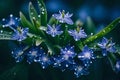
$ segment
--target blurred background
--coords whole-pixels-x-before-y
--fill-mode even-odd
[[[68,11],[71,13],[73,13],[73,17],[72,17],[74,21],[79,19],[80,20],[85,23],[90,21],[91,22],[95,25],[93,25],[95,28],[95,33],[99,31],[118,17],[120,17],[120,0],[44,0],[49,14],[48,15],[49,19],[53,13],[57,13],[59,10],[63,10]],[[98,60],[96,60],[95,63],[101,63],[98,65],[92,65],[91,68],[92,68],[89,76],[82,76],[81,80],[120,80],[119,74],[117,74],[111,70],[113,69],[107,64],[109,64],[106,60],[102,59]],[[33,2],[34,6],[36,4],[36,0],[0,0],[0,21],[4,18],[8,17],[11,13],[12,14],[16,16],[19,16],[19,11],[22,11],[27,17],[28,11],[28,7],[29,1]],[[74,77],[72,73],[68,71],[63,73],[55,69],[51,69],[53,70],[53,74],[51,74],[50,69],[41,72],[44,73],[44,74],[44,78],[39,74],[35,72],[35,70],[38,71],[36,67],[34,64],[30,66],[29,72],[30,72],[28,80],[53,80],[53,77],[50,77],[57,73],[57,79],[54,78],[54,80],[79,80]],[[8,42],[4,41],[0,41],[0,77],[2,72],[3,73],[6,70],[14,66],[15,64],[14,59],[12,59],[10,53],[8,45],[9,41]],[[120,44],[120,36],[117,35],[120,34],[120,26],[119,26],[107,35],[110,37],[113,37],[113,41],[117,43],[118,44]],[[6,80],[17,80],[15,79],[9,79],[9,78]],[[46,72],[48,73],[46,74],[45,74]],[[2,74],[2,75],[6,76],[3,74]],[[20,77],[19,80],[21,80]],[[102,65],[104,66],[101,66]]]

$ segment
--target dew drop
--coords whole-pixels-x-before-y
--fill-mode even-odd
[[[13,17],[12,13],[11,15],[10,13],[10,17]]]
[[[94,37],[97,38],[97,36]]]
[[[102,31],[105,33],[105,30]]]
[[[68,64],[66,64],[66,67],[68,67]]]
[[[109,31],[111,28],[108,28]]]
[[[93,34],[94,33],[91,33],[91,37]]]
[[[44,14],[44,12],[41,13]]]
[[[3,30],[1,30],[0,33],[3,33]]]
[[[2,21],[5,21],[5,18],[3,18]]]
[[[6,25],[2,25],[3,29],[5,26]]]
[[[38,1],[39,6],[41,6],[41,5]]]
[[[35,19],[35,17],[32,18]]]
[[[33,15],[33,13],[30,14]]]
[[[42,16],[38,15],[39,18]]]

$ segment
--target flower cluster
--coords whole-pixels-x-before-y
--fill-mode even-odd
[[[67,69],[72,70],[73,70],[75,75],[78,77],[82,75],[86,75],[88,73],[87,68],[88,70],[88,66],[87,66],[85,62],[84,64],[84,60],[86,60],[87,64],[91,64],[89,63],[88,62],[92,60],[93,56],[92,55],[92,51],[93,50],[89,49],[86,45],[83,49],[82,53],[81,53],[77,55],[77,53],[75,53],[74,48],[74,46],[71,46],[69,45],[61,49],[61,51],[59,55],[50,57],[47,53],[45,53],[43,49],[38,46],[30,48],[26,51],[23,51],[26,49],[22,48],[18,49],[14,48],[16,49],[12,51],[12,54],[13,56],[16,60],[16,62],[20,62],[25,58],[23,57],[27,57],[27,62],[30,64],[34,62],[40,63],[42,68],[44,69],[48,67],[49,65],[53,65],[51,66],[61,69],[63,71]],[[80,62],[83,61],[83,63],[79,64],[74,60],[76,56],[77,56]],[[80,58],[80,54],[81,56],[83,58]]]
[[[73,20],[70,18],[74,15],[67,12],[66,14],[64,10],[61,12],[60,10],[58,14],[54,14],[53,13],[52,18],[54,18],[55,22],[46,24],[45,29],[46,30],[39,30],[41,29],[37,26],[39,25],[44,27],[44,26],[39,24],[39,20],[37,21],[36,19],[38,18],[31,19],[33,23],[33,25],[28,21],[25,22],[27,22],[33,26],[33,27],[31,27],[28,25],[28,27],[20,27],[22,26],[20,22],[21,22],[22,19],[17,18],[12,15],[7,19],[3,19],[2,22],[3,28],[10,28],[10,29],[12,33],[11,39],[22,43],[23,41],[23,44],[29,42],[29,40],[25,40],[29,38],[31,42],[27,45],[27,49],[26,47],[14,48],[14,50],[12,50],[12,56],[15,58],[16,62],[21,62],[24,58],[30,64],[34,62],[39,63],[43,69],[45,69],[50,65],[56,68],[58,68],[62,70],[63,71],[68,70],[72,70],[76,76],[77,77],[81,76],[82,75],[88,75],[89,73],[89,69],[90,65],[97,57],[98,56],[94,55],[96,49],[93,48],[95,47],[90,47],[89,45],[84,43],[81,39],[83,38],[87,38],[88,35],[87,34],[82,27],[78,25],[77,27],[71,28],[66,27],[66,25],[69,26],[75,26]],[[101,52],[102,49],[102,57],[107,56],[109,52],[110,53],[116,53],[115,43],[112,42],[112,39],[108,39],[104,37],[103,37],[102,41],[97,43],[96,46]],[[117,63],[116,61],[115,69],[118,69],[116,70],[120,71],[120,61],[118,61]],[[49,51],[53,52],[56,47],[57,45],[56,53],[57,52],[59,52],[58,55],[54,54],[54,55],[49,54]],[[58,43],[56,44],[57,40],[58,41],[63,43]],[[39,43],[39,45],[36,45],[36,43]],[[34,29],[33,31],[29,29]],[[45,11],[45,9],[41,10],[44,11]],[[57,51],[57,48],[58,49],[60,50]],[[43,15],[46,13],[42,14]]]
[[[15,17],[11,14],[9,18],[8,19],[4,19],[2,20],[3,26],[3,28],[8,27],[11,29],[12,29],[13,33],[14,32],[12,36],[13,41],[14,40],[21,41],[26,39],[27,38],[27,34],[29,30],[30,29],[26,28],[20,27],[19,23],[20,25],[20,19],[16,17]]]

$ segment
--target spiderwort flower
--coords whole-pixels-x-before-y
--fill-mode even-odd
[[[16,40],[21,41],[26,39],[27,38],[27,34],[29,30],[28,28],[24,28],[18,27],[16,31],[15,29],[13,36],[12,35],[13,40]]]
[[[114,44],[111,39],[109,41],[107,38],[103,37],[102,42],[99,42],[98,45],[102,50],[103,57],[104,56],[108,55],[107,54],[107,51],[112,53],[116,52],[115,46],[115,42]]]
[[[69,66],[75,63],[73,59],[76,55],[76,53],[74,51],[74,46],[72,46],[72,47],[68,45],[69,46],[65,46],[67,47],[61,49],[60,58],[61,56],[61,64],[59,65],[62,65],[61,68],[64,72],[65,68],[69,68]]]
[[[69,30],[68,32],[72,37],[73,35],[74,40],[77,41],[81,39],[82,38],[86,38],[87,36],[87,35],[84,31],[84,29],[80,29],[76,30]]]
[[[11,14],[9,17],[9,19],[2,19],[3,27],[8,27],[12,29],[15,29],[18,25],[20,21],[20,19],[16,17],[15,17]]]
[[[64,61],[60,55],[53,57],[53,63],[54,61],[53,66],[54,67],[60,67],[62,62]]]
[[[54,36],[59,35],[63,33],[64,32],[60,30],[60,25],[54,26],[56,25],[51,26],[49,24],[46,32],[46,33],[51,35],[52,37],[56,37]]]
[[[24,53],[23,48],[16,48],[11,52],[13,57],[15,58],[16,62],[21,62],[22,61],[24,57]]]
[[[81,65],[77,65],[75,66],[74,67],[74,74],[75,74],[77,78],[81,76],[82,75],[88,75],[90,73],[86,70],[88,69]]]
[[[62,70],[63,71],[67,70],[65,69],[70,69],[71,70],[74,63],[75,65],[74,59],[72,58],[65,59],[64,56],[65,55],[59,55],[53,58],[53,67],[56,67]]]
[[[94,59],[95,58],[93,54],[93,51],[89,48],[88,48],[87,44],[83,49],[81,53],[79,54],[78,55],[78,59],[82,60],[85,66],[89,66],[89,63],[91,63],[91,59]]]
[[[37,59],[40,55],[41,52],[42,54],[43,50],[38,47],[32,47],[27,54],[27,62],[30,64],[36,60],[37,60]]]
[[[37,58],[39,59],[35,60],[35,62],[39,62],[44,70],[46,68],[51,64],[52,64],[51,60],[47,54],[45,53],[41,53],[41,55]]]
[[[66,23],[72,25],[73,23],[72,19],[71,18],[73,14],[69,14],[69,12],[66,13],[66,15],[64,9],[61,13],[61,11],[59,11],[59,14],[53,14],[53,17],[59,21],[61,23]]]
[[[74,46],[68,46],[70,45],[66,46],[66,47],[61,49],[61,53],[59,54],[62,54],[64,58],[64,59],[68,59],[69,57],[73,58],[77,55],[76,54],[74,51]]]
[[[120,70],[120,60],[116,62],[115,68],[118,73]]]

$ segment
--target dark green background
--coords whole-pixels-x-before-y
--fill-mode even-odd
[[[0,80],[2,80],[2,78],[4,78],[3,80],[120,80],[120,74],[116,74],[112,69],[110,65],[108,60],[106,58],[95,60],[95,62],[91,65],[90,70],[90,74],[87,76],[83,76],[79,78],[78,79],[74,76],[72,71],[68,71],[62,72],[58,69],[54,69],[50,67],[46,70],[42,70],[39,64],[32,63],[34,64],[29,65],[23,61],[22,63],[20,64],[16,64],[14,59],[11,57],[11,53],[10,51],[11,46],[7,44],[12,43],[11,41],[0,41]],[[120,5],[119,7],[120,0],[45,0],[45,5],[46,3],[47,7],[49,15],[48,14],[49,18],[54,12],[58,12],[59,8],[60,10],[65,9],[66,10],[74,13],[73,19],[75,20],[75,19],[79,18],[78,14],[77,13],[82,6],[95,7],[100,4],[101,5],[105,8],[106,8],[107,13],[106,14],[101,14],[101,15],[102,18],[98,19],[91,14],[90,15],[93,20],[95,23],[96,27],[100,28],[99,27],[98,25],[103,24],[107,25],[113,20],[118,17],[119,17],[120,13]],[[9,14],[14,14],[15,16],[19,16],[19,11],[23,11],[27,16],[28,12],[27,11],[28,5],[29,0],[0,0],[0,20],[3,18],[8,17]],[[117,28],[112,31],[112,33],[108,34],[109,37],[113,37],[113,40],[117,43],[115,44],[120,44],[120,35],[119,37],[120,31],[120,26],[117,27]],[[21,65],[22,64],[24,64],[17,69],[18,73],[17,75],[13,75],[14,71],[13,72],[9,71],[9,70],[17,65]],[[49,6],[50,4],[50,2],[56,2],[56,4],[60,3],[60,6],[57,6],[57,9],[55,9]],[[35,5],[36,1],[35,0],[31,0],[32,1]],[[111,14],[113,13],[115,12],[115,10],[117,14],[115,15]],[[92,13],[92,9],[91,7],[91,11]],[[61,8],[62,6],[62,9]],[[16,70],[15,71],[16,73]],[[102,16],[103,15],[103,17]]]

